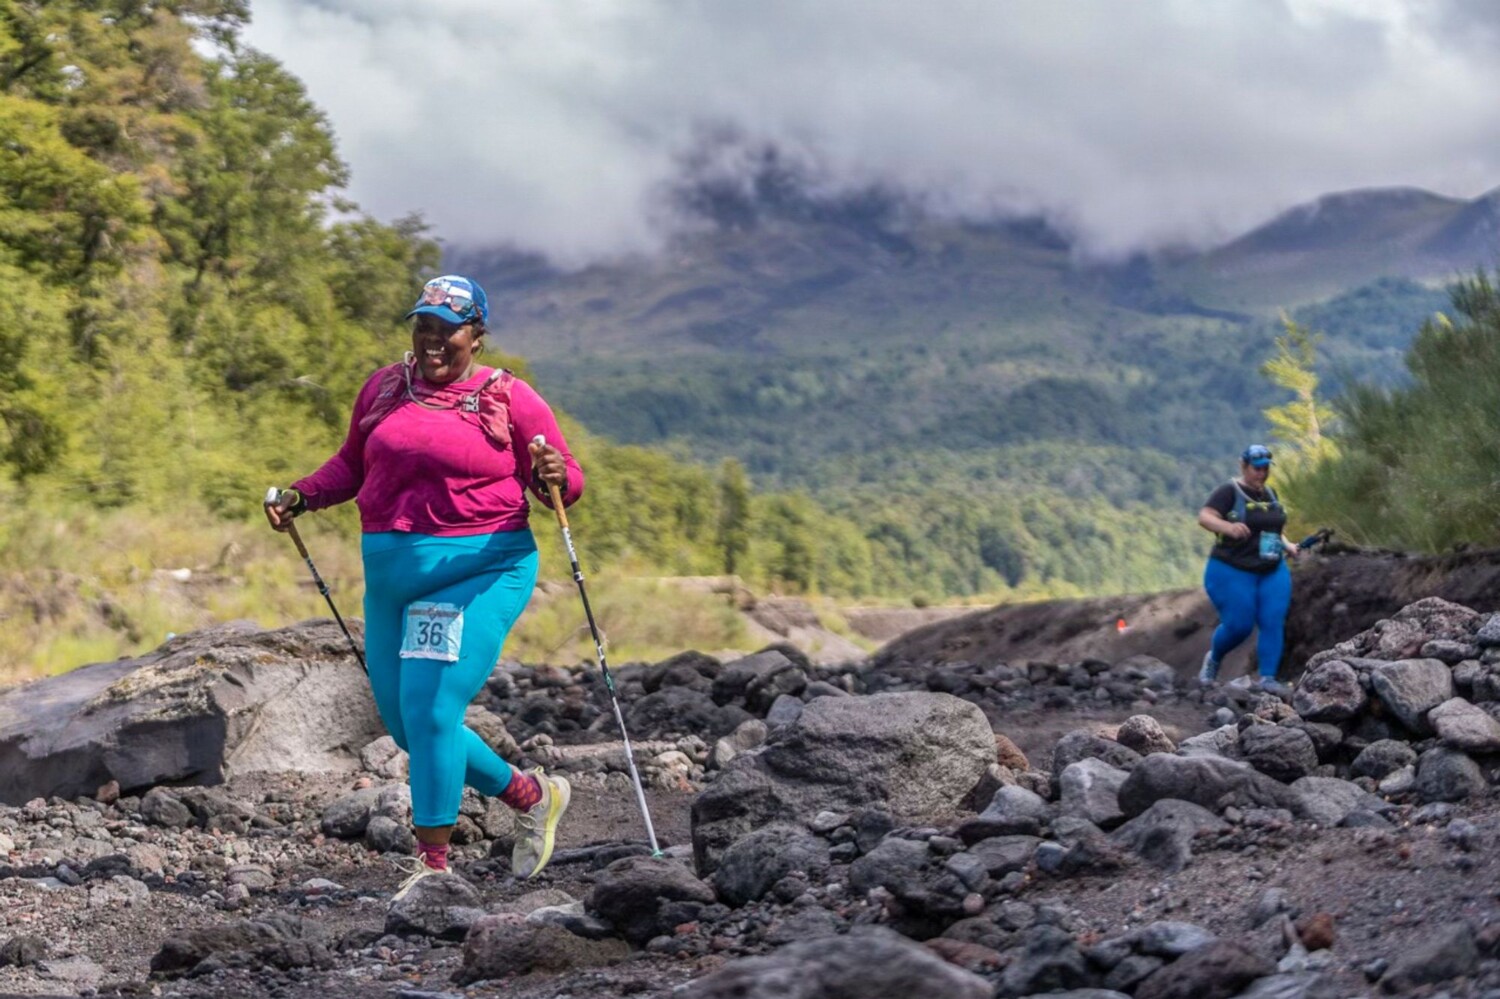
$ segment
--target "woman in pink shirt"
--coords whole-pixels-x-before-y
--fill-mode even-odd
[[[556,484],[567,506],[579,499],[585,482],[546,402],[528,385],[506,371],[479,365],[489,310],[483,289],[469,277],[446,275],[427,282],[412,312],[412,348],[402,362],[374,372],[356,399],[347,437],[340,450],[311,475],[297,481],[267,513],[273,527],[284,531],[296,515],[354,499],[360,509],[365,580],[366,656],[374,699],[388,731],[410,757],[410,782],[419,860],[397,897],[423,877],[447,873],[447,851],[465,783],[518,811],[513,872],[531,878],[549,861],[559,820],[570,803],[570,786],[562,777],[514,770],[464,723],[465,709],[489,676],[509,631],[528,601],[537,577],[537,549],[528,525],[528,492],[550,507],[547,483]],[[540,434],[548,444],[527,444]]]

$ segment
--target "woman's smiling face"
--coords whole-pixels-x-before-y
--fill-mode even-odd
[[[422,313],[415,317],[412,330],[412,349],[416,358],[421,378],[432,383],[443,384],[462,379],[470,373],[476,346],[483,334],[476,335],[474,324],[455,325],[430,314]]]

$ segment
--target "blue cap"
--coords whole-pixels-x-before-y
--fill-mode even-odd
[[[1273,461],[1272,451],[1266,446],[1259,444],[1252,444],[1241,453],[1241,460],[1255,468],[1262,468],[1269,467]]]
[[[455,325],[461,325],[477,320],[482,324],[487,324],[488,316],[487,296],[479,284],[470,278],[456,275],[444,275],[429,280],[424,286],[415,306],[405,315],[408,319],[419,314],[430,314]]]

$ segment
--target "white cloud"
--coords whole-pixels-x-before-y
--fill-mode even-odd
[[[1413,185],[1468,197],[1500,184],[1500,65],[1491,57],[1500,17],[1486,0],[1449,0],[1417,6],[1393,0],[1203,0],[1024,2],[1017,0],[721,0],[256,0],[248,42],[282,60],[329,115],[354,175],[352,193],[367,209],[385,218],[419,208],[450,242],[520,244],[569,262],[660,245],[659,195],[705,128],[727,126],[818,166],[822,183],[836,190],[880,182],[966,215],[1018,206],[1044,209],[1069,223],[1096,253],[1180,241],[1205,242],[1243,229],[1302,199],[1360,186]]]

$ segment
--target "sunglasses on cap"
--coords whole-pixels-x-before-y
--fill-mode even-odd
[[[476,306],[473,296],[468,290],[454,286],[444,281],[436,280],[427,283],[424,287],[418,306],[439,306],[448,308],[462,319],[473,318],[477,313]]]
[[[1273,461],[1272,451],[1264,445],[1252,445],[1244,450],[1241,456],[1241,460],[1246,463],[1258,468],[1268,467]]]

